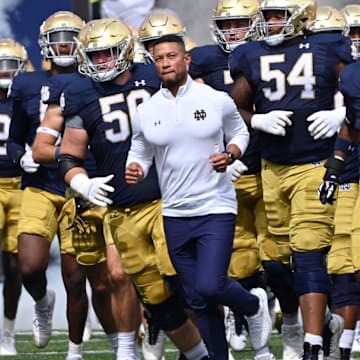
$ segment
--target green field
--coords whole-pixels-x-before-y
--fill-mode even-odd
[[[62,331],[54,331],[52,338],[48,346],[43,349],[37,349],[33,344],[31,334],[27,333],[20,333],[16,335],[16,347],[18,352],[18,356],[10,357],[11,359],[42,360],[64,360],[66,356],[67,342],[66,333]],[[107,360],[114,359],[114,355],[106,336],[100,331],[96,331],[90,341],[84,344],[84,352],[83,354],[84,360]],[[282,350],[280,337],[276,331],[274,331],[271,342],[271,350],[278,360],[280,360]],[[248,345],[244,351],[237,353],[233,353],[235,359],[250,360],[254,360],[254,355],[248,343]],[[177,352],[170,342],[167,343],[165,358],[168,360],[175,360],[177,356]],[[353,355],[353,359],[360,359],[360,352]]]

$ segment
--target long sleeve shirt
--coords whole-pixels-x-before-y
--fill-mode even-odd
[[[249,136],[248,130],[233,101],[225,92],[217,91],[207,85],[196,82],[188,77],[186,84],[180,87],[175,98],[167,88],[162,88],[149,99],[138,106],[137,113],[133,122],[133,135],[127,163],[136,162],[140,164],[146,175],[154,159],[158,174],[163,203],[163,215],[177,217],[190,217],[218,213],[237,213],[237,203],[234,187],[229,174],[216,172],[209,161],[210,155],[223,152],[226,144],[234,144],[238,146],[243,154],[248,144]]]

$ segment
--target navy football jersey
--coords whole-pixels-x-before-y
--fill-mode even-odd
[[[358,59],[356,63],[351,64],[344,67],[340,74],[339,88],[341,92],[344,96],[344,100],[346,108],[347,113],[347,121],[358,130],[360,131],[360,59]],[[357,162],[359,160],[360,154],[360,150],[358,146],[356,153]],[[346,174],[341,177],[341,180],[346,179]],[[360,173],[359,163],[357,168]]]
[[[8,146],[9,152],[12,158],[17,151],[24,151],[26,146],[32,146],[36,134],[36,130],[40,124],[44,116],[46,109],[46,105],[41,102],[41,88],[44,83],[50,76],[49,72],[43,71],[37,71],[33,72],[24,72],[15,77],[11,85],[10,98],[13,102],[13,114],[10,129],[10,134]],[[64,197],[66,187],[56,164],[43,164],[34,174],[23,173],[22,180],[22,188],[29,186],[35,187]]]
[[[160,88],[160,81],[156,74],[153,64],[146,65],[138,63],[131,68],[132,78],[127,84],[120,86],[110,82],[100,83],[84,79],[64,88],[62,109],[65,118],[80,117],[89,137],[89,144],[96,161],[98,176],[115,175],[110,184],[115,188],[115,192],[108,194],[115,206],[122,208],[132,206],[161,198],[156,172],[154,166],[145,180],[136,185],[127,185],[125,181],[125,168],[127,156],[130,146],[132,130],[131,120],[136,111],[137,105],[147,99]]]
[[[72,86],[70,85],[75,83],[75,82],[86,78],[89,83],[91,80],[85,77],[77,72],[73,72],[75,73],[61,74],[54,76],[50,77],[44,84],[41,91],[42,95],[42,99],[43,103],[47,104],[51,104],[60,105],[62,97],[63,90],[67,85]],[[97,177],[97,172],[95,160],[89,148],[89,150],[86,159],[84,163],[84,167],[88,173],[89,177]]]
[[[231,54],[229,58],[229,65],[232,77],[236,78],[241,75],[245,76],[253,90],[253,101],[257,113],[267,113],[273,110],[289,110],[295,113],[291,116],[292,126],[286,128],[286,136],[282,137],[260,132],[262,151],[262,157],[272,162],[282,164],[298,164],[314,162],[327,158],[331,155],[335,138],[335,134],[332,138],[321,140],[314,140],[307,129],[310,124],[306,119],[312,113],[322,110],[332,110],[334,96],[338,86],[338,80],[335,68],[340,63],[351,63],[351,41],[342,35],[332,34],[314,34],[305,39],[301,39],[294,43],[285,43],[280,46],[273,47],[269,46],[263,41],[253,42],[237,47]]]
[[[225,53],[217,44],[211,44],[194,48],[190,51],[191,57],[191,61],[189,69],[189,73],[193,79],[202,78],[205,83],[218,90],[227,92],[229,95],[232,90],[234,82],[231,77],[228,62],[229,53]],[[245,153],[240,160],[247,165],[248,169],[244,174],[252,174],[260,172],[261,167],[260,156],[260,148],[258,142],[258,132],[252,129],[248,129],[251,135],[249,144]]]
[[[342,69],[340,74],[339,89],[343,95],[347,113],[347,119],[350,123],[353,126],[360,131],[360,58],[355,63],[348,65]]]
[[[8,153],[7,146],[7,142],[9,137],[9,133],[10,125],[12,114],[12,101],[8,99],[0,99],[0,177],[13,177],[20,176],[21,172],[19,168],[13,164],[12,160]]]

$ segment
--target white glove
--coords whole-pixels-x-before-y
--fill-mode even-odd
[[[256,114],[252,116],[251,121],[251,127],[254,129],[260,130],[270,134],[281,136],[286,136],[286,126],[291,126],[292,124],[291,119],[290,121],[289,116],[293,115],[293,111],[274,110],[270,112],[265,114]]]
[[[310,134],[315,140],[329,138],[333,136],[337,132],[345,118],[346,113],[346,109],[343,105],[342,107],[333,110],[329,110],[319,111],[314,113],[307,117],[307,121],[312,122],[308,127]]]
[[[236,182],[244,172],[248,170],[248,168],[244,163],[239,160],[235,160],[232,164],[227,166],[226,172],[229,173],[233,182]]]
[[[105,207],[112,204],[112,200],[108,196],[108,192],[114,192],[115,189],[111,186],[106,184],[115,176],[112,174],[105,177],[97,177],[90,179],[84,173],[79,173],[72,178],[70,182],[70,187],[82,196],[87,200],[98,206]]]
[[[32,154],[32,150],[27,150],[24,154],[20,159],[20,165],[23,170],[27,173],[32,174],[30,173],[35,173],[38,169],[40,165],[40,164],[35,162],[33,159]]]
[[[351,48],[352,51],[351,52],[352,57],[355,62],[360,56],[360,53],[357,47],[354,43],[352,43]]]

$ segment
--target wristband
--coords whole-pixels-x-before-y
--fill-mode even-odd
[[[333,181],[339,178],[341,175],[343,171],[345,164],[345,160],[338,156],[332,156],[327,160],[325,164],[325,168],[327,169],[323,179],[326,181]]]
[[[348,155],[350,155],[355,151],[356,147],[356,145],[349,141],[341,138],[338,136],[337,136],[334,147],[334,151],[340,151]]]
[[[60,132],[51,128],[47,127],[38,127],[36,131],[36,133],[42,133],[50,135],[56,137],[54,138],[58,138],[60,136]]]

